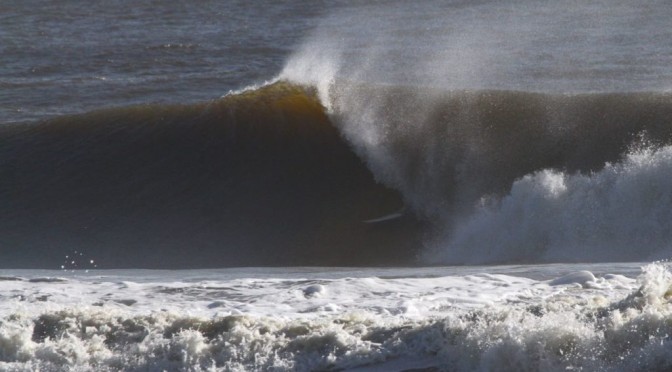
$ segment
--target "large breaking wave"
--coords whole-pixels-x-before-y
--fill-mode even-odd
[[[37,124],[2,126],[0,156],[3,265],[56,267],[73,248],[86,253],[102,265],[142,267],[186,267],[252,265],[376,265],[383,264],[635,260],[665,257],[670,254],[672,163],[669,146],[672,135],[672,95],[661,93],[579,94],[548,94],[507,91],[443,91],[438,89],[343,82],[329,84],[324,92],[318,84],[304,85],[283,81],[228,96],[211,103],[187,106],[144,106],[106,110],[83,115],[63,117]]]
[[[624,25],[623,19],[635,20],[649,11],[624,3],[612,6],[608,15],[600,12],[604,6],[593,1],[579,4],[457,3],[447,11],[428,12],[422,7],[398,5],[387,10],[377,6],[333,15],[322,22],[288,61],[280,78],[314,88],[332,120],[378,180],[401,193],[408,213],[427,223],[419,262],[425,264],[468,264],[517,262],[642,260],[668,257],[672,251],[669,232],[672,220],[666,211],[670,206],[669,144],[672,139],[672,99],[665,74],[652,74],[659,62],[612,35],[634,36],[643,30],[658,31],[654,23],[640,22]],[[665,45],[652,40],[651,50],[665,50]],[[585,18],[585,14],[601,13],[600,17]]]
[[[670,147],[672,143],[672,108],[667,59],[660,53],[669,49],[664,6],[639,7],[627,2],[611,4],[607,13],[602,3],[462,3],[431,2],[419,7],[408,2],[343,8],[323,18],[290,57],[275,82],[200,104],[121,107],[33,123],[0,125],[0,267],[58,267],[74,249],[91,257],[103,267],[189,267],[255,265],[376,265],[564,261],[642,260],[670,255]],[[651,36],[649,45],[638,42]]]
[[[429,88],[381,85],[367,85],[329,80],[325,86],[315,82],[334,120],[380,181],[402,192],[409,210],[431,226],[420,261],[426,264],[475,264],[486,263],[633,261],[667,258],[672,252],[672,216],[669,212],[672,200],[672,163],[670,141],[672,137],[672,94],[651,92],[556,94],[490,90],[445,91]]]

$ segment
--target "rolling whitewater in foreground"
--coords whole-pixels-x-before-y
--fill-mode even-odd
[[[52,2],[12,1],[0,5],[0,310],[0,370],[5,371],[418,371],[672,371],[672,224],[672,6],[661,0],[638,4],[628,1],[427,1],[423,2],[219,1],[182,2],[65,0]]]

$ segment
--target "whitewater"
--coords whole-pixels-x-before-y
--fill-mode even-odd
[[[606,371],[671,371],[672,297],[672,115],[672,8],[664,0],[638,4],[626,1],[438,1],[236,2],[208,0],[197,3],[118,2],[65,0],[53,3],[9,2],[0,6],[0,256],[0,370],[5,371]]]
[[[668,300],[672,278],[665,264],[650,264],[641,270],[638,264],[595,264],[591,265],[539,265],[496,267],[350,269],[326,268],[227,269],[172,271],[121,270],[86,272],[12,270],[3,272],[1,313],[6,314],[0,329],[2,370],[346,370],[369,371],[424,369],[457,370],[665,370],[670,367],[668,334],[670,311]],[[614,270],[628,275],[606,273]]]

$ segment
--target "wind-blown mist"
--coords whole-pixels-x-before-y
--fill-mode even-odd
[[[400,1],[391,4],[366,6],[336,11],[324,19],[287,63],[281,76],[297,81],[323,86],[336,80],[438,87],[442,89],[495,89],[566,93],[571,92],[657,91],[672,89],[670,69],[672,42],[667,20],[672,12],[665,2],[656,1],[642,5],[624,1],[603,2],[599,1],[577,2],[564,1],[537,3],[513,2],[425,2],[417,4]]]
[[[662,23],[661,11],[672,13],[666,6],[648,7],[622,2],[605,4],[599,3],[485,4],[434,4],[434,11],[428,12],[428,7],[401,3],[391,7],[376,6],[334,14],[322,23],[288,62],[279,78],[314,87],[330,116],[379,181],[401,192],[410,211],[434,227],[423,262],[448,263],[626,260],[662,257],[671,252],[665,232],[672,227],[669,214],[662,213],[671,203],[667,193],[667,148],[627,153],[644,133],[657,144],[668,144],[672,138],[672,97],[666,93],[672,79],[669,67],[672,35]],[[552,198],[547,197],[550,179],[566,190]],[[651,179],[650,167],[656,167],[663,175]],[[593,194],[609,194],[601,199]]]

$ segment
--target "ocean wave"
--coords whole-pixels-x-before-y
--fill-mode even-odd
[[[0,165],[1,243],[11,248],[0,254],[4,266],[35,267],[34,254],[45,258],[40,267],[58,267],[67,253],[77,249],[104,267],[190,267],[281,265],[373,265],[476,262],[459,252],[472,243],[482,247],[473,251],[497,251],[477,262],[552,261],[572,259],[560,251],[589,250],[580,260],[641,260],[669,255],[664,241],[668,235],[645,228],[625,230],[620,222],[647,214],[665,228],[670,217],[658,213],[665,204],[666,175],[655,177],[645,172],[629,173],[637,146],[665,173],[667,147],[672,141],[672,95],[664,93],[550,94],[513,91],[448,91],[432,88],[367,84],[341,80],[291,82],[289,75],[263,86],[232,92],[218,100],[196,105],[140,106],[110,109],[37,123],[0,126]],[[517,225],[523,232],[496,236],[497,231],[484,231],[481,240],[466,239],[459,249],[451,242],[462,239],[463,231],[491,228],[468,221],[479,218],[484,200],[505,205],[513,200],[529,200],[537,189],[524,186],[560,177],[583,196],[600,192],[607,177],[638,177],[642,190],[621,195],[632,208],[611,211],[630,216],[621,218],[605,212],[590,214],[602,231],[632,231],[632,238],[619,240],[646,249],[606,248],[613,239],[576,239],[562,229],[542,233],[568,236],[545,242],[530,237],[552,224]],[[585,224],[586,208],[561,209],[569,221]],[[651,203],[638,204],[646,188],[661,191],[647,196]],[[549,205],[540,203],[539,213],[551,214]],[[436,254],[437,240],[446,252]],[[522,258],[523,250],[535,251]]]

